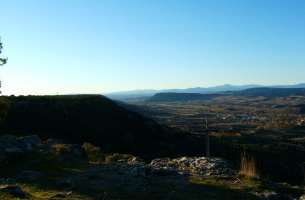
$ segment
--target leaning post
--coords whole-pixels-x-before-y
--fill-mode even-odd
[[[210,139],[208,129],[208,121],[206,117],[205,120],[205,125],[206,135],[205,139],[206,143],[206,157],[210,157]]]

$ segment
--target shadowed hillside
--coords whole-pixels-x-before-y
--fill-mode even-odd
[[[39,135],[44,138],[53,137],[75,142],[79,142],[88,141],[102,146],[104,150],[123,152],[131,152],[140,151],[144,153],[153,153],[155,149],[158,145],[158,141],[162,141],[162,137],[164,137],[165,132],[162,127],[150,120],[146,119],[135,113],[126,110],[110,100],[104,97],[95,95],[83,95],[79,96],[42,96],[10,97],[7,98],[9,106],[4,125],[5,130],[19,134],[27,134],[34,133]]]
[[[145,118],[138,114],[127,110],[114,102],[100,95],[69,95],[65,96],[32,96],[6,97],[2,104],[2,120],[3,118],[2,131],[4,134],[11,133],[19,135],[23,135],[36,134],[43,138],[59,138],[69,142],[81,143],[88,142],[101,146],[104,151],[115,152],[133,153],[137,155],[142,155],[146,157],[151,157],[174,154],[177,155],[181,152],[191,152],[203,149],[198,145],[193,144],[190,148],[191,141],[185,142],[188,140],[195,140],[170,129],[160,125],[149,119]]]

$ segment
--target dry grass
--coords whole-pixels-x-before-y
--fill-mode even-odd
[[[248,155],[244,152],[243,154],[242,152],[241,158],[240,169],[239,173],[242,175],[249,177],[254,177],[258,178],[259,177],[258,173],[255,159],[252,156]]]
[[[105,161],[105,156],[102,151],[101,148],[89,143],[84,143],[82,146],[82,147],[86,153],[88,157],[90,163],[91,162],[96,163],[100,163]]]

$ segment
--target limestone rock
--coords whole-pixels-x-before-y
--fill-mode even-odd
[[[189,174],[203,176],[231,176],[236,174],[236,172],[230,168],[230,166],[228,162],[222,159],[218,158],[196,157],[182,157],[180,158],[172,159],[168,158],[158,159],[154,159],[150,164],[150,166],[155,173],[161,172],[163,175],[166,171],[170,174],[178,173],[176,174]]]

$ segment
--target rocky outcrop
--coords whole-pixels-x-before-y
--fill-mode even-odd
[[[43,142],[41,140],[37,135],[34,135],[22,137],[18,137],[11,135],[4,135],[0,137],[0,161],[5,161],[17,158],[21,156],[29,155],[34,152],[49,153],[54,155],[62,161],[85,160],[87,159],[86,153],[81,145],[75,144],[64,144],[59,140],[53,139],[49,139]]]
[[[182,157],[174,159],[167,158],[159,159],[155,159],[151,161],[150,165],[149,165],[153,172],[159,174],[157,173],[180,174],[192,175],[207,176],[231,176],[237,174],[230,166],[228,162],[222,159],[218,158],[196,157]]]
[[[31,136],[22,137],[18,137],[11,135],[4,135],[0,137],[0,161],[3,161],[8,159],[12,157],[15,157],[23,155],[27,153],[29,153],[35,150],[35,148],[41,145],[41,141],[39,137],[35,135]]]
[[[187,175],[210,176],[231,176],[237,173],[233,170],[232,170],[228,162],[219,158],[195,157],[184,157],[173,159],[167,158],[155,159],[147,164],[141,159],[128,154],[111,154],[105,157],[105,162],[112,163],[120,163],[126,166],[126,170],[130,172],[133,176],[145,176],[149,172],[155,175],[176,175],[180,174]],[[55,139],[49,139],[43,142],[36,135],[23,137],[19,137],[8,135],[0,136],[0,156],[1,160],[15,158],[21,155],[25,155],[34,151],[37,151],[51,154],[58,158],[61,161],[67,162],[76,161],[88,161],[88,149],[84,148],[85,145],[82,146],[77,144],[63,144],[62,142]],[[34,179],[42,175],[35,172],[30,171],[26,171],[19,176],[29,179]],[[95,156],[96,152],[93,152]]]

